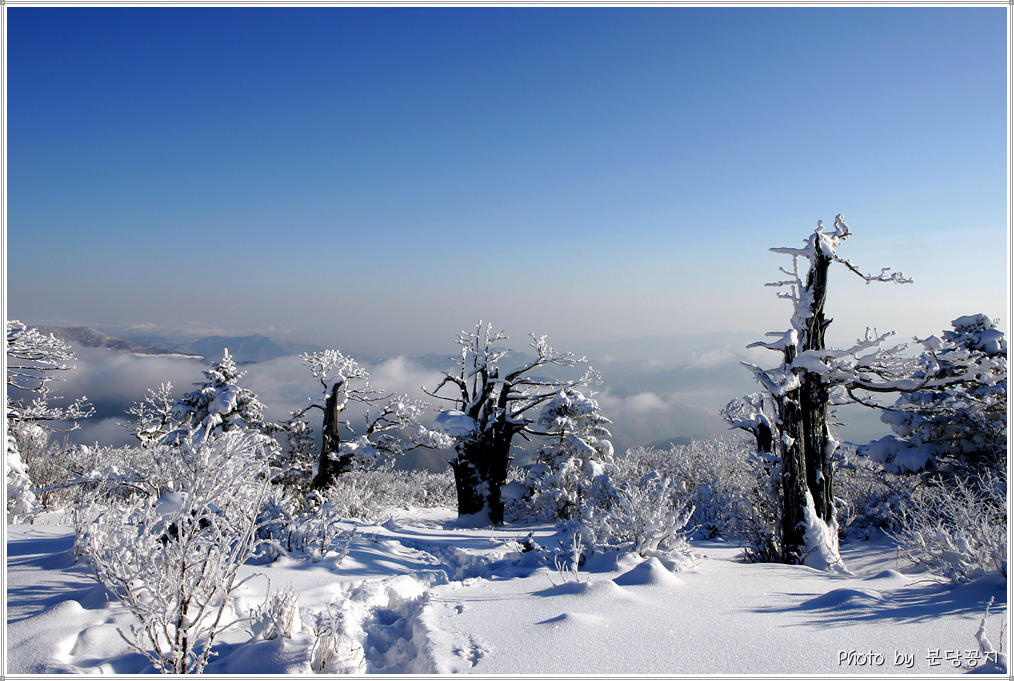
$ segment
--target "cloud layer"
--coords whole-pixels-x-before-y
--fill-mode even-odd
[[[614,445],[618,452],[634,446],[676,439],[720,437],[729,433],[728,425],[719,417],[719,409],[732,398],[758,389],[741,361],[770,361],[770,351],[713,345],[686,351],[680,361],[647,359],[602,363],[603,382],[594,394],[603,415],[610,419]],[[69,435],[71,441],[85,443],[127,444],[132,438],[122,423],[128,419],[126,410],[143,399],[149,389],[171,381],[175,397],[193,389],[193,384],[203,381],[207,363],[191,359],[159,356],[141,356],[101,349],[76,347],[77,366],[55,390],[70,399],[85,394],[96,408],[96,416],[81,423],[81,429]],[[265,419],[277,422],[286,420],[293,411],[324,401],[324,388],[295,355],[241,366],[245,374],[239,383],[254,392],[265,407]],[[433,407],[423,420],[428,423],[438,411],[453,405],[428,397],[421,388],[435,389],[442,377],[437,357],[412,358],[401,355],[365,364],[373,387],[385,392],[427,401]],[[845,412],[851,425],[842,431],[847,438],[862,442],[877,436],[885,429],[868,411]],[[351,407],[346,414],[354,426],[362,421],[366,407]],[[319,432],[320,411],[310,413],[310,424]]]

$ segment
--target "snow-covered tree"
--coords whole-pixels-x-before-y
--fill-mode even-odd
[[[246,374],[238,369],[227,348],[221,361],[213,363],[211,368],[202,372],[207,377],[206,381],[195,383],[196,390],[186,393],[178,400],[173,409],[173,416],[179,425],[176,431],[169,434],[170,439],[179,437],[189,432],[202,432],[206,434],[229,431],[242,428],[264,432],[271,431],[271,426],[265,423],[263,416],[264,406],[252,391],[242,387],[237,383]]]
[[[170,381],[162,384],[156,389],[149,389],[142,401],[135,404],[126,412],[133,417],[133,421],[124,425],[137,439],[143,447],[148,448],[162,441],[176,427],[175,423],[179,416],[176,408],[176,404],[171,395],[173,387]]]
[[[162,465],[171,469],[175,492],[137,497],[124,504],[114,496],[99,497],[93,505],[76,513],[78,543],[76,549],[90,561],[97,578],[137,620],[132,637],[123,637],[164,673],[202,673],[221,632],[245,619],[244,614],[233,612],[235,591],[252,576],[241,577],[238,572],[262,542],[258,537],[260,511],[269,497],[270,482],[263,451],[264,437],[245,428],[219,433],[194,432],[174,445],[159,445]],[[146,471],[129,472],[140,479]]]
[[[890,425],[895,434],[869,444],[866,452],[893,472],[915,472],[927,470],[955,477],[979,477],[987,471],[1003,474],[1007,466],[1007,344],[1003,333],[987,315],[977,314],[960,317],[952,321],[950,330],[920,341],[924,349],[913,377],[926,383],[925,387],[901,394],[893,405],[885,409],[881,419]]]
[[[52,383],[62,380],[61,373],[74,369],[74,354],[69,345],[51,334],[46,335],[15,320],[9,320],[7,324],[6,347],[6,413],[5,468],[8,519],[26,515],[37,506],[37,502],[28,467],[22,456],[26,449],[45,449],[50,430],[75,430],[78,426],[75,420],[89,417],[94,411],[83,396],[64,406],[54,406],[49,400],[58,398],[51,394]]]
[[[827,349],[824,336],[831,321],[824,312],[830,267],[838,263],[867,282],[911,283],[909,279],[884,267],[877,275],[864,274],[854,264],[838,255],[838,250],[851,233],[842,216],[837,215],[833,229],[825,231],[821,221],[801,248],[772,248],[772,252],[792,256],[792,269],[780,268],[788,278],[768,285],[784,289],[778,295],[794,306],[789,330],[767,334],[776,340],[751,344],[779,352],[783,361],[771,370],[747,364],[765,391],[772,409],[736,409],[732,424],[754,433],[761,451],[770,431],[772,452],[778,459],[782,495],[780,560],[826,569],[840,565],[835,502],[833,491],[833,460],[838,444],[831,431],[831,407],[859,391],[888,392],[914,388],[918,383],[911,378],[911,363],[903,357],[903,346],[884,348],[883,344],[891,335],[867,331],[866,336],[848,349]]]
[[[46,335],[15,320],[9,320],[7,324],[6,359],[7,415],[8,421],[31,422],[45,428],[57,429],[57,423],[61,424],[59,429],[70,430],[77,428],[76,420],[90,416],[94,411],[88,404],[85,395],[65,406],[50,405],[50,400],[59,398],[51,394],[52,383],[63,380],[61,374],[74,369],[75,356],[69,344],[50,334]]]
[[[305,411],[292,411],[288,420],[279,424],[280,432],[284,437],[283,450],[271,461],[274,469],[273,482],[301,497],[310,491],[315,464],[319,452],[315,440],[313,430],[305,416]]]
[[[566,519],[575,517],[580,506],[591,501],[588,497],[589,488],[595,478],[607,473],[612,461],[613,449],[609,440],[605,439],[611,436],[606,426],[610,421],[599,413],[599,403],[572,388],[564,388],[545,404],[532,428],[537,428],[546,438],[536,453],[535,463],[529,470],[526,483],[534,507],[540,510],[551,519]]]
[[[405,446],[393,433],[414,426],[425,409],[424,402],[410,399],[405,395],[390,395],[371,387],[368,372],[355,360],[334,349],[303,355],[303,363],[321,385],[324,399],[323,403],[312,403],[293,415],[293,419],[301,418],[310,408],[323,411],[321,449],[312,485],[316,489],[326,488],[339,476],[348,471],[377,461],[385,456],[405,452]],[[342,417],[354,403],[373,408],[365,414],[365,424],[356,429],[347,418],[343,422]]]
[[[434,425],[453,441],[454,454],[450,463],[455,475],[459,515],[470,515],[485,512],[493,523],[502,523],[504,509],[501,488],[507,481],[514,435],[539,432],[531,427],[536,420],[529,413],[551,400],[563,390],[589,385],[599,380],[598,374],[589,367],[579,376],[569,379],[553,378],[548,370],[558,367],[571,368],[586,361],[568,352],[556,352],[547,342],[545,336],[532,336],[531,346],[535,352],[534,358],[518,367],[501,372],[500,362],[509,352],[498,344],[508,338],[504,332],[493,332],[491,325],[480,321],[473,332],[462,332],[456,340],[461,347],[457,371],[445,373],[443,380],[428,394],[436,398],[453,403],[456,408],[441,413]],[[451,394],[440,394],[446,388]]]

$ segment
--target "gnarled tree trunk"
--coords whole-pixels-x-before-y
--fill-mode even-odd
[[[322,425],[322,444],[318,462],[318,470],[312,481],[312,488],[318,490],[327,488],[341,475],[352,469],[352,454],[340,455],[341,437],[339,415],[342,411],[340,400],[346,382],[340,381],[333,385],[324,405],[324,413]]]
[[[782,438],[780,444],[783,488],[782,559],[794,563],[802,562],[806,541],[805,533],[807,528],[806,509],[811,506],[816,517],[830,526],[834,526],[836,512],[833,497],[832,439],[827,425],[830,392],[819,374],[804,369],[798,374],[799,386],[777,397]],[[797,356],[805,352],[825,350],[825,333],[832,320],[825,319],[824,308],[827,290],[828,271],[833,259],[816,248],[817,258],[811,265],[806,285],[812,301],[796,346],[785,347],[785,364],[790,365]]]

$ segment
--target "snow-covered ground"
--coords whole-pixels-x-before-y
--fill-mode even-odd
[[[990,599],[994,599],[984,633],[998,647],[1007,615],[1006,580],[996,576],[957,586],[937,582],[899,562],[888,539],[843,545],[843,556],[853,575],[830,574],[806,567],[738,562],[739,549],[724,541],[693,541],[697,563],[677,571],[663,560],[601,553],[576,572],[556,568],[543,552],[518,550],[530,531],[541,546],[557,546],[554,526],[468,527],[447,510],[399,510],[382,525],[359,526],[346,554],[315,561],[282,558],[270,564],[244,566],[245,572],[264,575],[248,582],[233,601],[231,615],[246,617],[264,603],[266,593],[293,588],[304,626],[291,636],[264,640],[254,619],[243,621],[224,635],[206,672],[213,674],[310,674],[316,622],[333,620],[341,636],[323,670],[337,672],[433,674],[798,674],[900,674],[921,675],[997,671],[983,658],[976,635]],[[74,563],[72,529],[66,525],[7,525],[7,610],[6,669],[9,676],[44,673],[157,673],[149,662],[125,643],[117,630],[130,631],[131,617],[93,578],[85,562]]]

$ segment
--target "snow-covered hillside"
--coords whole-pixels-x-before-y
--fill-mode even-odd
[[[669,561],[613,552],[596,554],[576,572],[554,566],[547,552],[521,549],[531,531],[534,543],[554,549],[559,538],[553,525],[470,527],[447,509],[400,509],[379,525],[359,525],[344,557],[333,554],[315,562],[284,557],[268,564],[243,566],[244,574],[260,573],[239,591],[226,615],[242,620],[219,640],[208,674],[308,674],[314,672],[536,674],[940,674],[999,671],[982,648],[976,635],[992,599],[982,638],[999,647],[1006,618],[1006,582],[994,575],[959,586],[941,583],[905,566],[887,538],[844,544],[841,551],[852,575],[833,574],[799,566],[741,563],[736,546],[719,540],[694,541],[695,564],[678,569]],[[7,671],[10,676],[45,673],[156,673],[151,664],[120,637],[119,628],[129,635],[130,614],[93,580],[85,559],[75,562],[70,525],[7,525]],[[288,634],[265,641],[263,618],[266,594],[283,595],[291,587],[299,617],[276,629]]]

